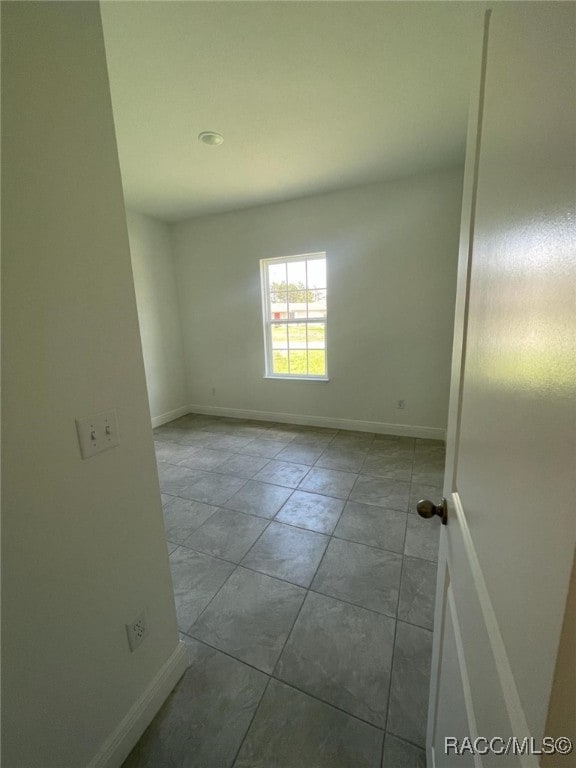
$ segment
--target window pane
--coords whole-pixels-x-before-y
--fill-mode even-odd
[[[271,324],[271,329],[272,349],[286,349],[288,346],[287,325],[283,324]]]
[[[326,375],[325,350],[309,350],[308,356],[309,374],[314,375]]]
[[[321,309],[326,310],[326,290],[311,290],[309,298],[313,301],[309,301],[309,304],[316,309]]]
[[[291,319],[307,318],[306,290],[303,289],[298,291],[292,291],[288,292],[288,300],[290,316]]]
[[[306,288],[306,261],[299,261],[297,262],[288,262],[287,267],[288,279],[288,283],[300,288]]]
[[[314,290],[309,292],[308,313],[309,317],[326,317],[326,290]]]
[[[273,264],[268,264],[268,278],[269,284],[271,287],[273,283],[286,283],[286,263],[277,263]]]
[[[286,351],[273,351],[272,372],[275,374],[289,374],[288,354]]]
[[[307,353],[304,351],[294,351],[290,350],[289,355],[289,366],[291,374],[300,375],[307,375]]]
[[[305,350],[307,346],[306,341],[307,341],[306,334],[306,323],[299,324],[290,324],[288,327],[288,336],[290,349],[294,349]]]
[[[310,323],[308,326],[308,349],[325,349],[325,327],[323,323]]]
[[[308,275],[307,284],[309,288],[326,288],[326,259],[314,259],[307,262],[307,273]]]
[[[287,294],[279,292],[271,295],[270,308],[270,319],[273,320],[287,319],[288,315]]]

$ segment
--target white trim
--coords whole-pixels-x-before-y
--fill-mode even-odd
[[[531,734],[531,730],[528,725],[498,622],[468,525],[464,509],[458,492],[452,492],[452,498],[455,512],[461,532],[464,547],[481,609],[505,703],[512,729],[512,734],[518,736],[525,736]],[[520,755],[520,765],[524,768],[538,768],[538,762],[533,755]]]
[[[153,679],[150,684],[113,731],[104,742],[96,754],[86,768],[119,768],[128,756],[135,745],[189,665],[188,652],[186,647],[183,643],[179,643],[175,650]]]
[[[381,434],[385,434],[441,440],[445,440],[445,429],[421,426],[392,424],[383,422],[365,421],[306,415],[241,409],[216,406],[206,406],[193,404],[188,407],[187,412],[208,415],[223,416],[236,418],[321,427],[344,430],[371,432]]]
[[[170,422],[190,412],[188,406],[184,406],[157,416],[151,418],[152,427],[154,428]]]
[[[477,726],[476,716],[473,703],[472,689],[468,673],[462,636],[460,625],[453,589],[449,583],[446,595],[452,623],[452,626],[458,659],[458,666],[460,672],[467,719],[469,730],[468,736],[473,740],[479,737]],[[482,768],[482,761],[481,756],[475,753],[473,757],[475,768]]]

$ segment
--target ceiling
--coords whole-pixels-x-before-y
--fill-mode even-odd
[[[424,172],[463,162],[470,80],[478,64],[473,53],[482,28],[482,4],[474,2],[401,2],[309,1],[225,2],[104,0],[101,4],[116,130],[127,207],[169,221],[272,202]],[[197,141],[198,134],[211,129],[224,135],[223,145],[211,148]]]

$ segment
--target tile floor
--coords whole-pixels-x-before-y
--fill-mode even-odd
[[[179,629],[191,655],[189,669],[125,763],[123,768],[423,768],[439,520],[424,521],[415,514],[415,503],[421,497],[440,498],[445,448],[435,441],[195,415],[190,415],[154,430],[159,473]]]

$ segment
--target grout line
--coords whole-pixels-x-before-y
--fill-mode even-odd
[[[256,707],[248,725],[245,732],[237,751],[236,752],[233,759],[230,763],[231,768],[234,766],[239,755],[245,742],[249,732],[256,717],[260,709],[265,695],[269,687],[272,678],[269,676],[257,706]]]
[[[217,647],[205,640],[196,637],[180,630],[180,634],[184,635],[195,642],[205,646],[216,652],[221,654],[231,659],[236,662],[246,666],[262,675],[268,677],[268,682],[257,706],[256,712],[247,729],[246,734],[249,730],[268,687],[270,681],[274,680],[322,704],[338,711],[353,719],[368,725],[382,732],[384,736],[388,733],[396,738],[421,750],[425,749],[422,746],[405,738],[385,729],[338,706],[321,698],[316,695],[278,677],[271,673],[266,672],[250,663],[233,655],[227,651]],[[240,749],[239,750],[234,759],[236,759]]]
[[[176,548],[180,547],[188,550],[234,566],[234,570],[210,600],[210,603],[215,598],[217,593],[223,588],[230,577],[238,568],[242,568],[253,573],[270,578],[317,595],[338,601],[354,607],[360,608],[373,614],[404,623],[417,628],[432,631],[429,627],[421,625],[403,618],[399,618],[397,614],[400,596],[400,592],[403,564],[401,567],[401,575],[399,583],[399,596],[397,602],[396,615],[387,613],[373,609],[361,604],[339,596],[332,595],[326,592],[322,592],[317,589],[312,588],[312,584],[317,573],[323,561],[329,546],[328,543],[313,576],[309,586],[304,586],[288,579],[259,570],[246,564],[242,561],[238,562],[231,560],[206,552],[185,544],[177,544]],[[247,556],[252,548],[262,536],[270,525],[267,525],[258,538],[243,557],[243,559]],[[208,606],[208,603],[197,618],[189,628],[191,629]],[[187,632],[179,627],[180,632],[187,635]],[[433,562],[424,560],[424,562]]]
[[[301,688],[296,685],[281,678],[272,673],[271,678],[272,679],[285,685],[313,699],[338,711],[373,728],[385,733],[385,728],[346,710],[339,706]]]
[[[391,731],[385,730],[385,737],[387,733],[388,734],[401,741],[411,746],[416,748],[425,753],[426,752],[426,748],[420,744],[412,741],[403,736],[400,736]],[[393,765],[392,768],[396,768]]]

